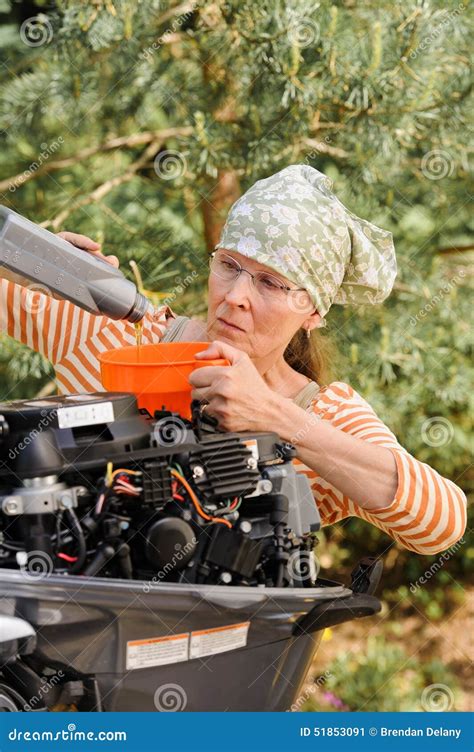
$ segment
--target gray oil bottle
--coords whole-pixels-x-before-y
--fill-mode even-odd
[[[113,319],[126,319],[133,323],[140,321],[147,312],[153,312],[153,306],[137,289],[134,283],[126,279],[122,272],[95,255],[84,251],[7,208],[0,205],[0,275],[27,287],[35,282],[39,289],[44,286],[53,297],[67,300],[90,312],[107,316]]]

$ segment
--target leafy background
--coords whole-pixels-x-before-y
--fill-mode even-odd
[[[67,229],[85,233],[103,242],[105,252],[117,254],[127,275],[130,259],[137,261],[146,288],[171,295],[177,313],[205,315],[206,251],[215,244],[229,204],[254,181],[295,162],[305,162],[330,175],[339,198],[354,212],[394,232],[399,269],[395,290],[385,305],[362,310],[334,307],[328,317],[328,332],[339,352],[333,375],[360,390],[408,450],[471,492],[473,479],[469,439],[472,388],[469,282],[472,257],[469,172],[470,136],[469,12],[466,4],[445,2],[366,3],[262,0],[201,3],[113,0],[10,3],[0,0],[0,202],[55,231]],[[399,621],[415,618],[422,624],[461,623],[470,591],[468,585],[474,551],[470,533],[428,585],[412,593],[408,587],[440,557],[420,557],[398,547],[379,530],[353,518],[322,532],[320,560],[344,582],[358,558],[366,554],[385,555],[383,598],[391,617],[384,618],[389,643]],[[369,668],[354,667],[346,676],[338,665],[335,682],[346,689],[344,704],[356,710],[361,696],[378,695],[378,709],[405,709],[403,671],[382,708],[377,688],[404,657],[384,644],[365,646]],[[1,399],[26,397],[52,391],[52,368],[38,355],[3,335],[0,344]],[[422,685],[443,673],[437,663],[430,675],[425,659],[412,668]],[[194,269],[199,273],[191,285],[182,283]],[[444,682],[455,684],[453,670],[448,667]],[[364,641],[368,628],[364,625],[358,637]]]

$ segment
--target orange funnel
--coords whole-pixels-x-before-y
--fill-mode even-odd
[[[102,383],[106,390],[111,391],[131,392],[136,395],[139,408],[146,408],[153,416],[154,410],[165,409],[178,412],[184,418],[191,419],[191,386],[188,382],[188,377],[195,368],[213,365],[230,365],[226,359],[198,360],[194,358],[194,353],[207,349],[209,342],[177,342],[137,346],[128,346],[103,352],[99,355]]]

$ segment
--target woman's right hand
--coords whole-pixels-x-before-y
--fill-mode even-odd
[[[67,231],[56,233],[60,237],[69,242],[79,249],[89,252],[101,258],[117,268],[119,267],[119,259],[114,255],[105,256],[101,251],[101,245],[90,238],[84,235]]]

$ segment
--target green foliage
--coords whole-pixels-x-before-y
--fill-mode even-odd
[[[474,545],[472,534],[474,511],[471,503],[468,508],[467,532],[452,548],[440,554],[429,556],[420,556],[396,544],[392,538],[360,519],[355,517],[345,519],[338,525],[324,527],[318,534],[319,541],[315,552],[323,568],[330,578],[349,585],[351,572],[361,557],[370,556],[382,557],[384,568],[380,584],[376,594],[387,602],[394,616],[402,620],[410,614],[421,614],[434,623],[452,615],[465,600],[465,584],[471,582],[474,565]]]
[[[357,653],[351,652],[338,656],[328,667],[324,684],[318,687],[301,709],[303,711],[338,711],[336,710],[391,712],[410,712],[428,710],[436,698],[429,695],[429,687],[434,684],[443,685],[445,694],[441,699],[449,704],[452,698],[454,702],[452,710],[456,710],[456,701],[460,701],[460,694],[455,676],[439,660],[421,661],[418,657],[408,654],[404,649],[380,636],[369,636],[366,645]]]
[[[21,34],[18,6],[14,5],[1,31],[0,112],[0,201],[55,230],[72,229],[103,241],[105,252],[118,254],[126,274],[130,258],[138,261],[146,287],[172,293],[192,269],[199,275],[173,302],[178,313],[205,313],[205,250],[203,209],[211,203],[217,177],[226,169],[234,170],[243,191],[260,177],[302,160],[331,176],[337,194],[354,212],[394,232],[400,273],[393,293],[385,305],[360,311],[335,306],[328,316],[329,329],[344,357],[338,376],[364,395],[408,450],[469,490],[472,485],[468,439],[470,424],[470,309],[467,285],[471,220],[468,210],[469,79],[468,52],[468,14],[462,4],[447,7],[445,1],[359,4],[238,0],[198,3],[57,0],[54,7],[43,6],[51,31],[42,45],[27,44]],[[0,368],[1,396],[31,396],[52,375],[45,364],[21,347],[3,339]],[[371,548],[381,554],[391,539],[357,519],[344,526],[344,544],[352,561]],[[170,151],[178,154],[175,174],[157,170]],[[407,566],[419,558],[400,550],[400,562]],[[26,171],[30,177],[23,183],[12,178]],[[444,431],[440,440],[436,420]]]
[[[16,342],[3,334],[0,338],[0,380],[2,388],[2,398],[10,400],[23,399],[27,396],[36,394],[45,382],[53,377],[54,373],[52,366],[38,353],[33,352],[27,347]]]

